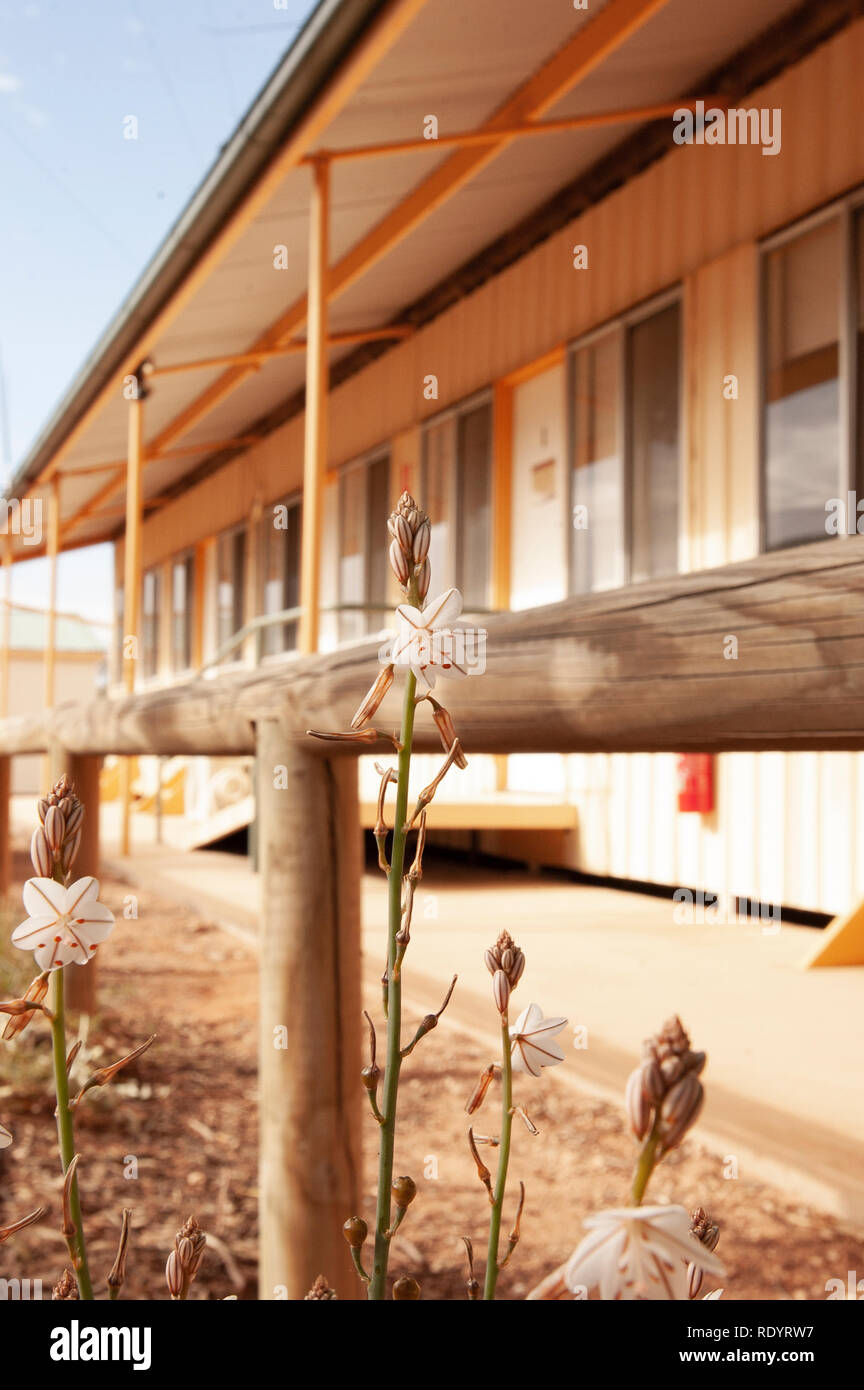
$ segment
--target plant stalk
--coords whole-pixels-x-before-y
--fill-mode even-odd
[[[635,1207],[641,1205],[650,1178],[657,1160],[656,1150],[660,1140],[659,1117],[655,1119],[651,1130],[645,1141],[639,1156],[634,1173],[632,1188],[632,1202]]]
[[[62,1169],[65,1174],[75,1155],[74,1127],[72,1113],[69,1107],[69,1082],[66,1063],[67,1050],[66,1045],[64,984],[64,966],[53,973],[52,1005],[53,1015],[52,1026],[54,1079],[57,1102],[57,1130]],[[73,1176],[70,1192],[70,1211],[76,1229],[75,1234],[66,1238],[82,1300],[93,1300],[94,1296],[86,1249],[77,1174]]]
[[[390,1241],[391,1203],[399,1076],[401,1067],[401,970],[394,974],[398,946],[396,938],[401,926],[402,906],[402,885],[405,851],[410,768],[415,712],[416,678],[410,669],[406,676],[400,742],[394,823],[388,884],[388,966],[386,1059],[382,1102],[383,1122],[380,1126],[379,1172],[373,1269],[368,1289],[369,1301],[385,1300]],[[409,593],[408,603],[417,603],[417,598]]]
[[[502,1036],[502,1112],[497,1176],[493,1196],[483,1298],[487,1301],[494,1300],[499,1269],[498,1261],[500,1233],[509,1164],[513,1117],[513,1088],[511,1042],[509,1032],[509,1015],[505,1012],[501,1018]]]

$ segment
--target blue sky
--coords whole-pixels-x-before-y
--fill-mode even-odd
[[[5,483],[23,458],[77,370],[250,103],[315,5],[311,0],[0,0],[0,342],[6,407],[0,425],[0,476]],[[111,619],[111,548],[99,547],[60,559],[60,606],[96,618]],[[45,561],[15,566],[14,598],[39,605],[48,599]],[[124,139],[124,121],[137,118],[138,139]]]

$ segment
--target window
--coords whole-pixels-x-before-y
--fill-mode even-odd
[[[627,425],[631,496],[630,513],[631,580],[674,574],[678,570],[679,407],[679,306],[677,302],[631,326],[628,337],[628,373],[629,381]]]
[[[572,362],[573,451],[573,557],[574,589],[580,593],[620,586],[625,580],[623,537],[624,533],[623,480],[620,417],[620,401],[622,368],[620,330],[614,330],[574,352]]]
[[[142,662],[142,672],[145,677],[153,676],[158,672],[160,651],[160,627],[162,588],[162,578],[160,569],[155,568],[144,572],[142,582],[141,656]]]
[[[265,509],[260,525],[261,587],[259,598],[259,612],[264,615],[272,615],[299,606],[301,515],[300,498],[285,499]],[[273,655],[297,649],[297,620],[269,625],[262,630],[261,651],[263,655]]]
[[[244,625],[244,603],[246,556],[246,532],[244,526],[224,533],[218,537],[216,562],[217,572],[216,635],[217,653],[221,650]],[[222,654],[226,660],[239,660],[241,655],[237,646]]]
[[[763,302],[765,346],[763,440],[764,536],[768,550],[826,537],[826,502],[847,486],[842,476],[840,343],[843,302],[844,222],[836,216],[767,252],[763,269]]]
[[[680,306],[677,298],[668,304],[631,315],[574,347],[570,364],[570,413],[572,501],[571,586],[574,592],[596,592],[628,582],[675,573],[678,567],[680,444]]]
[[[356,639],[381,627],[387,607],[389,537],[386,524],[392,505],[390,498],[390,453],[382,453],[344,469],[339,484],[339,537],[338,600],[340,605],[352,605],[356,611],[340,611],[338,628],[341,641]]]
[[[434,592],[438,593],[452,585],[462,590],[466,611],[488,608],[491,565],[491,538],[492,408],[489,400],[467,404],[432,421],[424,428],[420,505],[432,522],[429,554]]]
[[[194,553],[190,552],[173,560],[171,572],[171,666],[173,671],[180,672],[190,669],[193,662],[193,636],[195,589],[195,560]]]
[[[118,584],[115,588],[114,605],[114,660],[115,664],[114,677],[119,682],[125,680],[124,663],[125,594],[124,586]]]

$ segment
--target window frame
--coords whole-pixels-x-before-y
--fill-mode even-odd
[[[629,335],[631,329],[673,305],[677,305],[679,316],[678,406],[678,504],[676,574],[686,572],[687,548],[688,480],[686,462],[686,320],[683,282],[677,283],[569,341],[565,353],[565,389],[566,405],[565,436],[567,485],[565,491],[566,507],[566,580],[568,597],[587,597],[599,592],[610,592],[641,582],[650,582],[653,576],[634,578],[632,534],[633,520],[633,486],[632,432],[630,422],[630,393],[631,383]],[[620,387],[617,409],[617,431],[620,444],[623,495],[622,501],[622,582],[607,590],[577,590],[572,538],[575,497],[574,459],[576,440],[575,360],[578,352],[613,333],[617,334],[618,376]]]
[[[392,446],[388,440],[381,444],[355,457],[338,469],[336,507],[336,615],[337,645],[341,646],[363,640],[386,625],[384,621],[385,613],[389,606],[388,593],[383,593],[380,609],[352,614],[341,609],[341,604],[348,601],[342,595],[341,567],[343,556],[344,517],[342,488],[344,479],[353,473],[363,472],[362,554],[363,560],[363,603],[371,605],[375,602],[371,589],[370,541],[373,519],[370,515],[369,477],[371,468],[376,464],[386,461],[389,482],[392,486]],[[352,636],[345,636],[341,625],[345,616],[359,616],[365,620],[365,632]],[[383,544],[386,533],[387,516],[382,516],[379,520]]]
[[[197,591],[197,571],[198,559],[195,546],[191,546],[171,556],[168,562],[169,581],[167,610],[169,620],[168,639],[169,672],[174,676],[180,676],[193,670],[195,666],[195,634]],[[175,651],[174,628],[175,619],[174,598],[175,568],[181,564],[187,566],[187,590],[191,564],[191,591],[187,591],[186,620],[186,644],[189,654],[189,661],[184,665],[175,665]]]
[[[261,617],[266,616],[265,593],[268,582],[268,554],[271,532],[276,530],[273,524],[273,513],[278,506],[285,506],[289,511],[297,509],[299,524],[297,581],[298,585],[298,608],[301,571],[303,489],[294,489],[289,493],[283,494],[264,505],[258,524],[259,572],[256,576],[255,615]],[[262,664],[299,656],[299,617],[293,624],[295,646],[285,646],[284,642],[292,625],[288,623],[261,628],[259,636],[260,646],[258,659]],[[266,651],[267,632],[279,631],[283,645],[277,651]],[[285,573],[283,567],[282,578],[282,589],[284,595]],[[266,545],[263,539],[266,535]]]
[[[489,496],[490,516],[488,570],[486,578],[486,602],[479,608],[472,608],[466,604],[466,612],[484,612],[489,610],[492,598],[496,539],[495,529],[496,451],[495,426],[494,386],[487,386],[425,418],[420,423],[419,486],[419,505],[424,507],[428,462],[428,437],[432,429],[449,421],[452,426],[454,467],[448,502],[454,540],[454,587],[464,593],[462,509],[459,471],[458,430],[460,418],[483,406],[489,409],[490,438],[489,455]],[[440,585],[432,585],[436,592],[440,592]]]
[[[219,553],[221,544],[233,539],[242,532],[244,538],[243,565],[242,581],[240,587],[240,603],[241,621],[233,630],[229,637],[235,637],[241,631],[248,621],[247,606],[247,592],[249,581],[249,523],[247,518],[219,531],[214,538],[214,579],[215,583],[214,598],[214,653],[218,653],[223,645],[230,640],[228,636],[220,640],[220,609],[219,596],[220,574]],[[243,643],[237,643],[233,654],[220,661],[220,667],[227,667],[244,664]],[[236,599],[236,576],[232,576],[232,582]]]
[[[163,673],[163,653],[165,606],[164,562],[160,562],[141,570],[140,613],[139,625],[140,631],[140,646],[141,676],[143,681],[151,681],[156,679]],[[154,606],[152,614],[147,613],[146,594],[148,582],[152,578],[154,586]],[[145,639],[145,629],[149,621],[152,623],[153,641],[149,644]],[[152,654],[152,668],[148,668],[148,654]]]
[[[857,376],[859,368],[857,314],[859,284],[864,268],[855,262],[855,224],[858,216],[864,217],[864,191],[863,187],[831,201],[775,231],[758,242],[757,323],[758,403],[757,447],[758,469],[758,553],[769,553],[802,545],[846,537],[848,532],[828,533],[790,544],[769,547],[767,543],[768,513],[766,444],[768,313],[768,285],[767,262],[769,255],[831,221],[838,220],[840,225],[841,261],[839,269],[840,287],[838,310],[838,375],[840,454],[838,461],[837,495],[844,498],[849,490],[864,496],[864,457],[859,461],[858,422],[864,420],[857,390]]]

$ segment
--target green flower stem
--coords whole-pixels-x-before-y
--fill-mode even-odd
[[[660,1140],[659,1125],[659,1117],[657,1117],[639,1155],[633,1179],[632,1190],[632,1202],[635,1207],[641,1205],[646,1189],[654,1168],[658,1160],[657,1149]]]
[[[69,1105],[69,1083],[66,1062],[66,1040],[64,986],[64,967],[54,971],[52,986],[52,1006],[54,1018],[52,1022],[54,1079],[57,1102],[57,1132],[62,1168],[64,1176],[75,1155],[73,1118]],[[72,1180],[70,1195],[71,1216],[76,1228],[75,1235],[68,1237],[69,1249],[79,1286],[81,1298],[92,1301],[94,1297],[87,1256],[77,1175]]]
[[[501,1019],[502,1037],[502,1111],[498,1168],[493,1197],[483,1299],[494,1300],[499,1269],[498,1257],[500,1233],[510,1154],[513,1116],[513,1092],[511,1042],[509,1032],[509,1017],[506,1012]]]
[[[388,944],[387,1043],[382,1105],[384,1120],[380,1127],[379,1173],[373,1270],[368,1291],[369,1300],[385,1300],[390,1245],[391,1203],[399,1075],[402,1061],[401,1042],[401,972],[395,972],[398,949],[396,938],[401,926],[402,885],[405,849],[410,766],[415,712],[416,678],[410,670],[406,677],[398,767],[395,813],[388,884]],[[409,593],[408,602],[416,604],[419,599]]]

